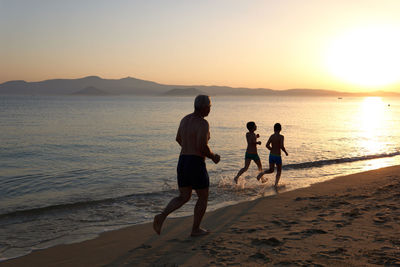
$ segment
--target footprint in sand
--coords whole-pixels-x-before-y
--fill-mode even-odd
[[[266,255],[261,252],[258,252],[254,254],[249,256],[249,259],[252,260],[261,260],[265,263],[267,263],[271,261],[271,259],[266,256]]]
[[[308,237],[317,234],[327,234],[327,232],[323,230],[319,229],[315,229],[311,228],[313,229],[307,229],[300,232],[291,232],[287,235],[291,236],[302,235],[302,237]],[[287,238],[285,239],[292,240],[300,240],[303,238]]]
[[[380,249],[379,250],[375,249],[376,250],[370,250],[363,253],[363,256],[367,257],[369,259],[368,262],[374,264],[378,265],[393,266],[400,266],[400,252],[396,251],[392,252],[384,251]]]
[[[255,238],[257,239],[252,239],[252,244],[258,246],[263,246],[263,245],[275,247],[275,246],[279,246],[283,244],[283,242],[274,237],[272,237],[267,239],[263,239]]]
[[[332,240],[340,242],[351,241],[360,241],[361,239],[354,238],[350,236],[338,236]]]
[[[348,217],[353,218],[359,217],[361,214],[360,210],[357,208],[355,208],[350,211],[351,212],[346,212],[341,215]]]
[[[389,221],[390,219],[390,218],[383,216],[377,216],[373,218],[373,221],[377,224],[383,224]]]
[[[335,200],[331,202],[328,205],[329,208],[337,208],[343,205],[350,205],[350,203],[346,201],[340,200]]]
[[[131,252],[132,252],[139,249],[149,249],[153,247],[150,245],[142,244],[142,245],[128,251]]]
[[[348,255],[344,253],[348,250],[345,249],[340,247],[341,248],[334,249],[336,250],[321,251],[314,255],[314,256],[328,259],[333,260],[342,260],[346,258],[343,256],[348,256]]]
[[[309,236],[316,234],[327,234],[327,232],[323,230],[319,229],[306,229],[308,230],[304,230],[300,232],[300,233],[304,235]]]
[[[354,196],[350,196],[349,199],[352,200],[361,200],[366,199],[372,197],[368,195],[356,195]]]
[[[230,231],[231,229],[231,233],[240,234],[247,232],[246,231],[246,229],[236,228],[231,228]]]

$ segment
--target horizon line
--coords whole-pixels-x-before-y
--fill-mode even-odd
[[[51,80],[76,80],[88,78],[98,78],[104,80],[114,80],[116,81],[126,79],[134,79],[149,82],[155,83],[160,85],[173,86],[184,86],[193,87],[197,86],[202,87],[225,87],[235,89],[239,89],[260,90],[258,89],[267,90],[279,91],[298,90],[318,90],[329,91],[347,94],[360,94],[379,93],[377,92],[386,93],[391,93],[400,94],[399,92],[394,91],[390,91],[380,90],[370,91],[352,92],[328,89],[320,88],[295,88],[279,89],[275,89],[264,87],[244,87],[242,86],[236,87],[224,85],[206,85],[196,84],[198,85],[193,84],[189,85],[179,84],[167,84],[156,82],[151,80],[147,80],[130,76],[119,78],[104,78],[98,75],[90,75],[77,78],[53,78],[42,80],[34,81],[18,80],[20,79],[15,80],[11,80],[0,83],[0,85],[11,82],[39,83]]]

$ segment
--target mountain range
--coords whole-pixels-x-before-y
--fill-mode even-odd
[[[104,79],[97,76],[89,76],[84,78],[72,79],[53,79],[36,82],[28,82],[20,80],[10,81],[0,84],[0,94],[19,95],[92,95],[145,95],[188,96],[192,96],[201,93],[207,94],[213,96],[219,95],[230,96],[302,96],[334,96],[338,97],[351,96],[400,96],[400,93],[388,92],[380,91],[364,93],[351,93],[320,89],[298,89],[276,90],[265,88],[237,88],[225,86],[202,86],[165,85],[150,81],[143,80],[130,77],[119,79]]]

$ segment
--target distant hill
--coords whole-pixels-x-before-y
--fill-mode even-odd
[[[159,94],[166,91],[165,86],[154,82],[137,79],[129,77],[121,79],[105,79],[95,76],[89,76],[84,78],[74,79],[54,79],[37,82],[14,81],[6,82],[0,85],[0,94],[27,94],[50,95],[69,95],[74,93],[83,88],[92,87],[99,88],[103,91],[110,94],[119,94],[150,95]]]
[[[199,94],[207,94],[213,96],[328,96],[337,97],[360,96],[400,96],[400,93],[378,91],[370,93],[348,93],[336,91],[319,89],[300,89],[276,90],[265,88],[235,88],[226,86],[178,85],[166,85],[130,77],[119,79],[103,79],[97,76],[89,76],[84,78],[74,79],[54,79],[37,82],[28,82],[19,80],[7,82],[0,84],[0,94],[23,95],[68,95],[75,94],[98,95],[102,94],[123,95],[149,95],[158,96],[162,95],[181,96],[185,95],[192,96]]]
[[[108,93],[97,88],[92,86],[90,86],[76,92],[72,93],[74,95],[78,95],[95,96],[110,95],[110,93]]]
[[[207,94],[203,91],[199,90],[195,88],[188,88],[180,89],[174,88],[176,89],[172,89],[164,93],[163,95],[168,96],[196,96],[202,94]]]

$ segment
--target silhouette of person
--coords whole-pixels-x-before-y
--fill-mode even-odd
[[[177,132],[176,141],[180,144],[181,148],[177,169],[177,178],[179,190],[179,196],[172,199],[161,213],[155,216],[153,222],[153,228],[157,234],[160,234],[163,223],[169,214],[178,209],[191,199],[192,190],[195,190],[198,197],[194,210],[194,218],[191,236],[199,236],[209,234],[208,230],[200,228],[200,224],[205,213],[207,206],[209,191],[209,178],[205,162],[205,157],[210,158],[216,165],[220,160],[220,156],[212,152],[208,145],[208,140],[210,139],[209,124],[204,118],[210,113],[211,103],[209,96],[205,95],[199,95],[195,98],[194,105],[194,112],[185,116],[181,121]]]
[[[259,138],[259,134],[254,134],[257,129],[255,122],[251,121],[246,124],[246,128],[250,131],[246,133],[247,147],[245,155],[245,164],[243,168],[239,170],[239,171],[235,177],[234,180],[237,185],[238,181],[238,180],[241,175],[248,170],[251,160],[254,160],[258,168],[258,171],[261,172],[262,170],[262,165],[259,156],[257,152],[257,145],[261,145],[261,141],[257,141],[257,138]],[[261,181],[264,182],[264,180]]]
[[[288,154],[284,146],[284,136],[280,134],[280,132],[282,128],[280,123],[276,123],[274,126],[274,134],[272,134],[266,144],[267,149],[270,150],[269,159],[269,164],[270,168],[269,169],[262,172],[257,176],[257,179],[261,179],[264,174],[273,173],[274,171],[274,167],[276,164],[277,168],[277,172],[274,187],[277,188],[279,180],[281,175],[282,166],[281,149],[288,157]]]

